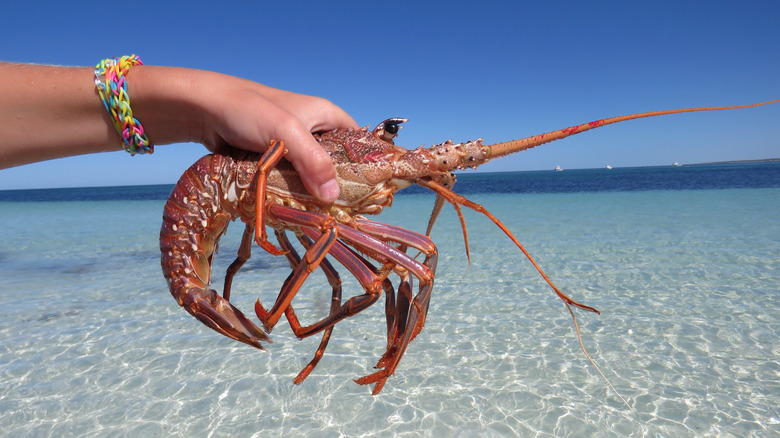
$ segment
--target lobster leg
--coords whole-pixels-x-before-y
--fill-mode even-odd
[[[403,271],[398,274],[401,281],[397,290],[397,296],[393,305],[386,305],[386,318],[388,323],[387,344],[387,351],[390,351],[395,342],[399,337],[405,331],[409,313],[410,306],[413,299],[411,282],[407,271]]]
[[[251,246],[253,241],[254,229],[253,225],[247,224],[244,231],[236,260],[235,259],[227,269],[224,283],[223,294],[223,298],[229,301],[233,278],[240,269],[251,256]]]
[[[337,272],[327,259],[323,259],[320,266],[332,288],[332,295],[330,313],[335,312],[340,306],[342,293],[341,280]],[[324,331],[323,337],[314,355],[314,357],[294,379],[294,384],[299,384],[303,382],[320,361],[329,342],[334,326],[331,326]],[[277,230],[276,235],[281,248],[286,251],[287,258],[293,270],[296,270],[301,261],[300,257],[288,240],[285,232]],[[295,326],[301,327],[291,305],[286,310],[285,314],[291,326],[295,331]],[[310,248],[312,243],[308,238],[299,235],[298,239],[305,248]]]
[[[266,330],[269,334],[280,318],[287,310],[291,302],[306,279],[320,264],[335,242],[337,235],[337,227],[334,219],[323,215],[300,215],[301,218],[309,219],[308,226],[321,226],[322,232],[306,252],[297,267],[286,280],[272,308],[267,312],[258,299],[255,308],[257,316],[263,323]]]
[[[233,277],[250,257],[252,244],[254,239],[254,225],[247,224],[240,245],[237,258],[227,269],[223,294],[223,298],[229,300]],[[331,311],[332,312],[340,306],[341,296],[341,281],[337,272],[327,260],[323,259],[320,266],[333,289]],[[313,358],[294,380],[295,385],[301,383],[317,365],[321,358],[332,334],[333,325],[326,330]],[[293,270],[297,269],[301,260],[296,251],[287,238],[285,232],[277,230],[275,233],[280,246]],[[286,309],[285,314],[292,325],[299,325],[295,314],[291,305]],[[301,235],[299,239],[307,249],[312,243]]]
[[[401,277],[397,298],[392,313],[392,322],[388,321],[388,348],[375,367],[381,370],[355,380],[359,384],[375,384],[372,393],[376,394],[381,391],[388,377],[393,374],[410,343],[422,330],[427,316],[437,259],[437,251],[431,240],[427,237],[402,228],[376,222],[361,218],[355,218],[355,227],[362,232],[366,233],[364,237],[374,236],[383,240],[398,243],[404,248],[410,246],[423,252],[427,256],[422,264],[395,248],[385,244],[385,246],[399,252],[394,257],[390,257]],[[349,235],[355,231],[346,227],[342,232],[342,238],[353,243],[358,250],[364,251],[371,248],[369,239],[356,239]],[[418,294],[412,299],[411,286],[408,273],[412,273],[420,282]]]
[[[371,384],[375,384],[371,394],[376,395],[381,391],[388,377],[393,374],[410,343],[422,328],[430,299],[431,285],[421,285],[421,290],[414,299],[409,309],[405,326],[403,331],[399,337],[390,345],[384,355],[381,357],[376,366],[379,370],[369,375],[356,379],[355,382],[361,385]],[[403,282],[399,289],[400,290],[404,289],[404,284],[409,284]]]
[[[263,155],[258,164],[258,169],[255,175],[256,187],[256,197],[255,240],[261,247],[271,254],[277,256],[285,253],[280,250],[268,241],[266,231],[264,219],[267,181],[267,172],[275,166],[283,157],[286,152],[283,141],[279,141],[273,140],[267,151]]]
[[[387,302],[386,315],[388,319],[388,345],[387,350],[377,364],[377,368],[385,368],[371,375],[355,380],[359,384],[376,384],[372,391],[374,395],[380,392],[388,377],[393,374],[409,343],[422,327],[416,323],[420,320],[415,317],[409,318],[408,306],[397,306],[396,301],[400,303],[408,303],[408,299],[396,299],[391,283],[386,277],[392,270],[393,262],[378,272],[353,251],[338,241],[331,250],[331,255],[348,268],[360,282],[367,293],[351,298],[339,308],[337,312],[333,312],[326,318],[309,326],[296,330],[296,336],[305,337],[316,333],[362,311],[376,302],[380,294],[379,286],[387,293]],[[428,282],[428,287],[422,289],[428,294],[422,294],[424,300],[429,299],[432,283]],[[403,331],[407,327],[417,327],[417,330]],[[355,244],[359,250],[366,251],[365,247]],[[423,306],[423,311],[427,311],[427,306]],[[362,266],[362,269],[356,269],[355,266]],[[417,262],[410,258],[406,261]]]
[[[378,364],[381,370],[355,381],[361,384],[376,383],[372,393],[377,394],[382,388],[387,378],[392,375],[411,341],[422,330],[427,313],[436,265],[437,253],[434,245],[428,237],[397,227],[357,218],[352,222],[357,229],[336,223],[331,217],[318,213],[303,211],[274,204],[268,207],[267,213],[277,220],[297,226],[312,242],[283,286],[272,308],[266,311],[258,299],[254,309],[269,333],[284,313],[297,337],[303,338],[328,329],[345,318],[356,314],[373,304],[379,297],[383,288],[387,288],[386,277],[394,268],[408,271],[420,281],[419,292],[411,301],[411,286],[407,280],[402,281],[400,298],[388,315],[392,315],[392,321],[388,321],[388,348]],[[331,255],[349,270],[358,280],[364,288],[365,294],[353,297],[331,311],[327,317],[309,326],[301,327],[291,307],[291,302],[310,273],[321,265],[327,254]],[[357,251],[384,263],[385,267],[378,272],[345,245],[353,246]],[[412,247],[421,251],[427,256],[422,264],[408,255],[402,250],[385,242],[393,242],[403,248]],[[284,247],[284,239],[279,242]],[[287,260],[299,261],[295,258]]]
[[[376,289],[376,285],[379,281],[386,297],[386,314],[388,338],[388,346],[392,337],[390,333],[394,333],[398,318],[396,303],[395,291],[391,282],[387,277],[395,265],[389,261],[380,271],[357,252],[339,242],[335,242],[330,254],[344,265],[358,280],[371,297],[379,293]],[[344,316],[333,316],[340,314],[335,310],[331,310],[330,320],[324,320],[307,327],[295,326],[294,331],[298,337],[304,337],[318,332],[322,326],[331,326],[345,317],[355,315],[374,302],[370,299],[361,301],[362,305],[358,306],[357,302],[354,306],[348,308]]]
[[[421,251],[426,257],[423,263],[431,272],[431,276],[435,271],[437,260],[437,252],[435,246],[428,236],[424,236],[402,228],[369,220],[364,218],[358,218],[355,222],[358,229],[371,235],[378,236],[385,236],[386,240],[394,241],[400,244],[402,248],[410,246]],[[411,296],[411,285],[407,285],[409,281],[408,271],[396,269],[402,281],[399,287],[399,297],[404,298],[406,303],[399,301],[398,306],[408,306]],[[415,330],[413,337],[417,335],[424,324],[427,313],[427,304],[426,307],[426,312],[422,314],[422,319],[419,325]],[[427,282],[426,277],[415,274],[420,280],[422,284]],[[408,286],[409,290],[409,294],[402,293],[400,289]],[[401,318],[405,313],[399,311],[397,318]]]
[[[382,288],[387,288],[386,277],[394,267],[402,268],[418,278],[420,291],[414,300],[404,299],[398,302],[411,302],[405,307],[396,305],[392,312],[393,320],[389,325],[388,349],[377,365],[383,369],[371,375],[357,380],[361,384],[377,383],[372,393],[378,393],[388,377],[392,375],[410,342],[422,329],[428,309],[437,257],[435,246],[426,236],[396,227],[357,218],[354,223],[358,229],[338,224],[329,217],[318,213],[308,212],[272,204],[267,212],[275,219],[299,226],[303,233],[314,241],[291,276],[287,280],[272,309],[268,311],[257,301],[256,312],[268,331],[282,314],[286,314],[296,336],[307,337],[327,329],[340,321],[361,311],[373,304],[380,296]],[[288,311],[290,303],[310,272],[318,267],[326,254],[330,254],[350,271],[364,287],[366,293],[349,299],[324,319],[307,327],[301,327],[296,318],[290,318],[294,313]],[[403,247],[413,247],[426,253],[426,262],[421,263],[397,248],[384,242],[394,242]],[[386,264],[379,274],[345,245],[353,246],[357,251]]]
[[[335,239],[340,230],[352,230],[348,227],[339,226],[333,219],[326,215],[298,210],[273,204],[268,210],[276,219],[296,224],[314,243],[309,246],[300,263],[285,282],[271,310],[266,310],[258,300],[255,306],[256,313],[268,331],[272,329],[282,314],[286,314],[292,300],[309,274],[315,270],[328,252],[354,274],[367,291],[365,295],[351,298],[341,306],[339,312],[333,313],[315,325],[302,328],[296,318],[288,318],[292,329],[298,338],[307,337],[326,329],[347,316],[357,313],[375,302],[381,292],[380,283],[373,271],[354,256]]]
[[[336,241],[329,253],[352,273],[364,289],[365,293],[349,299],[325,318],[308,326],[303,327],[299,325],[293,328],[295,335],[302,338],[313,335],[332,326],[346,318],[355,315],[375,303],[379,297],[386,277],[378,275],[371,265],[342,243]],[[303,229],[304,233],[311,238],[315,231],[308,229]]]
[[[336,225],[340,239],[347,244],[355,247],[358,251],[378,260],[386,261],[391,267],[397,265],[411,272],[423,283],[432,285],[435,267],[436,253],[435,247],[427,237],[398,227],[387,226],[363,219],[360,223],[366,225],[367,230],[376,237],[343,225]],[[306,337],[323,330],[347,317],[355,314],[374,302],[381,292],[383,282],[390,270],[378,275],[374,269],[369,268],[363,260],[341,243],[336,240],[329,249],[329,253],[350,271],[366,290],[366,294],[354,297],[343,304],[339,312],[330,315],[321,321],[296,331],[297,337]],[[312,225],[316,224],[317,218],[324,215],[292,209],[287,207],[272,205],[271,212],[276,218],[291,223],[297,221],[303,232],[310,238],[321,242],[328,234],[318,231]],[[420,263],[401,251],[377,238],[399,241],[428,253],[425,264]],[[295,272],[284,285],[286,289],[293,283],[300,287],[306,271],[312,271],[315,266],[311,265],[307,268],[297,268],[300,274],[297,278]],[[257,310],[261,320],[267,320],[273,311],[267,312],[262,307]],[[290,302],[285,293],[280,293],[277,304],[281,301]],[[283,312],[286,306],[279,306]],[[398,233],[394,237],[389,233]]]

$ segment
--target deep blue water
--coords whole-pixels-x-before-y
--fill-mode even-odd
[[[665,190],[699,190],[753,188],[780,188],[780,161],[763,162],[693,165],[676,167],[670,166],[599,169],[565,170],[561,172],[549,171],[506,172],[496,173],[459,173],[455,191],[462,194],[487,193],[557,193]],[[94,201],[123,200],[163,200],[168,198],[173,185],[150,185],[144,186],[104,187],[17,190],[0,191],[0,202]],[[427,193],[426,189],[413,185],[398,194]]]
[[[604,169],[565,170],[561,172],[548,171],[490,173],[467,174],[458,177],[459,181],[455,188],[458,193],[550,193],[605,192],[660,190],[697,190],[780,187],[780,162],[763,162],[757,163],[714,164],[706,165],[644,167]]]
[[[163,200],[167,199],[174,185],[144,185],[140,186],[89,187],[71,188],[36,189],[0,191],[0,202],[40,202],[63,201],[108,201],[131,200]]]

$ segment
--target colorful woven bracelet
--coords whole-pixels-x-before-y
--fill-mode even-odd
[[[153,153],[154,147],[149,141],[140,122],[133,115],[127,90],[126,76],[131,66],[144,64],[136,54],[119,58],[109,58],[102,61],[94,68],[95,82],[98,93],[113,123],[123,142],[123,148],[132,155],[149,153]]]

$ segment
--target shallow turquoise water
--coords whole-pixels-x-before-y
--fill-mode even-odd
[[[598,375],[579,349],[569,313],[511,242],[487,219],[466,211],[471,239],[471,266],[467,264],[457,218],[448,208],[433,232],[440,251],[437,281],[425,329],[410,347],[396,373],[377,397],[351,380],[369,373],[385,347],[383,303],[337,325],[323,361],[301,386],[291,380],[309,360],[319,341],[316,337],[298,342],[285,324],[278,325],[268,352],[261,352],[218,335],[182,311],[168,293],[159,268],[158,234],[163,201],[39,202],[0,202],[0,274],[4,280],[0,321],[0,428],[8,436],[78,435],[83,436],[275,436],[299,434],[366,436],[442,435],[448,431],[463,436],[773,436],[780,433],[780,260],[780,188],[669,190],[561,193],[484,193],[468,195],[504,221],[556,283],[569,295],[602,311],[601,316],[577,312],[586,347],[631,408],[625,407]],[[234,287],[233,301],[250,315],[255,298],[271,301],[288,272],[285,261],[256,251]],[[380,220],[423,232],[433,198],[427,195],[400,196]],[[315,276],[295,301],[301,320],[312,320],[328,310],[330,291],[322,276]],[[242,227],[234,226],[224,242],[215,271],[217,285],[235,251]],[[345,279],[345,293],[358,294],[356,282]]]

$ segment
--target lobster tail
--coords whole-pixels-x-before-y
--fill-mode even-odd
[[[229,223],[234,217],[221,203],[225,196],[219,183],[235,187],[233,174],[223,169],[231,169],[227,157],[209,155],[200,159],[185,172],[173,190],[164,208],[160,238],[161,260],[162,269],[172,295],[182,307],[208,327],[226,336],[263,350],[262,342],[271,342],[270,338],[227,299],[209,287],[212,266],[211,261],[218,244],[219,237],[224,233]]]

